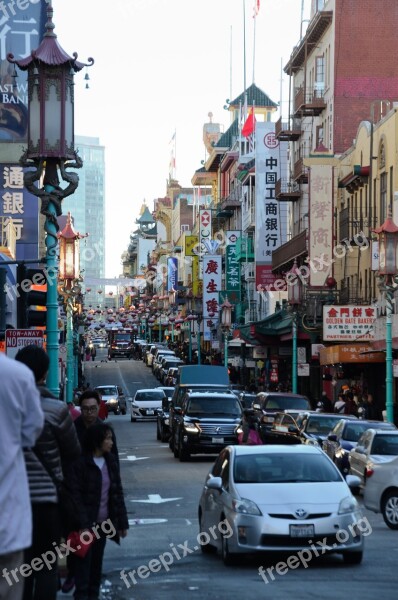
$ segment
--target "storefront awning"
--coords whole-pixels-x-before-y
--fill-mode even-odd
[[[342,344],[325,347],[320,349],[320,365],[332,365],[342,363],[378,363],[385,362],[385,353],[381,351],[375,351],[370,344],[364,343],[353,343],[349,344]]]

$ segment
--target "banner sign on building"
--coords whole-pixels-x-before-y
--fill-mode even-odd
[[[287,167],[287,142],[280,142],[275,136],[275,124],[271,122],[257,122],[256,127],[256,148],[255,152],[256,168],[255,256],[256,270],[256,290],[274,290],[273,283],[277,278],[272,272],[272,252],[279,248],[281,244],[287,242],[287,224],[288,212],[287,203],[275,200],[275,185]]]
[[[215,328],[218,322],[219,316],[219,292],[222,286],[222,258],[219,254],[218,256],[205,255],[203,259],[203,333],[205,341],[211,341],[211,330]]]
[[[201,209],[199,212],[199,232],[200,252],[204,255],[207,251],[205,245],[204,247],[204,242],[211,239],[212,219],[212,214],[211,210],[207,209]]]
[[[0,102],[1,118],[0,141],[22,142],[27,140],[28,115],[27,72],[18,70],[18,76],[15,82],[13,78],[13,67],[7,60],[7,54],[12,53],[16,59],[28,57],[34,49],[38,47],[45,31],[46,13],[47,3],[41,0],[20,0],[9,2],[1,2],[0,7]]]
[[[0,164],[0,192],[1,196],[0,205],[0,216],[4,218],[3,222],[5,228],[11,218],[16,230],[16,258],[19,260],[38,258],[38,254],[39,202],[38,198],[29,192],[24,187],[23,178],[24,170],[20,165],[10,164]]]
[[[311,169],[309,185],[309,195],[310,207],[309,212],[311,216],[309,227],[309,247],[310,271],[310,286],[323,286],[329,274],[332,263],[333,227],[333,167],[329,165],[313,165]]]
[[[178,282],[178,261],[177,257],[168,257],[167,262],[167,274],[168,272],[167,281],[167,289],[168,293],[171,289],[177,290]]]
[[[355,341],[362,342],[366,340],[372,340],[374,337],[374,326],[376,318],[376,308],[373,306],[357,306],[351,305],[341,306],[338,305],[334,306],[323,306],[323,341]]]
[[[226,238],[227,244],[225,254],[225,261],[226,289],[227,293],[232,292],[231,296],[235,297],[240,294],[241,278],[241,266],[236,257],[236,245],[237,239],[239,239],[241,235],[241,231],[226,231]],[[230,302],[231,298],[229,298]]]

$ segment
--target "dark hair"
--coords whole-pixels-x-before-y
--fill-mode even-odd
[[[110,432],[114,435],[112,427],[108,424],[102,422],[98,422],[87,428],[84,438],[83,446],[86,451],[91,452],[95,451],[98,448],[100,448],[108,432]]]
[[[79,405],[81,406],[83,401],[86,399],[90,398],[94,398],[97,402],[98,406],[100,405],[101,401],[101,397],[98,391],[89,389],[87,389],[80,395],[79,400]]]
[[[36,383],[39,381],[45,376],[48,371],[50,361],[48,355],[42,347],[32,344],[25,347],[18,351],[15,357],[16,360],[23,363],[30,368],[34,375]]]

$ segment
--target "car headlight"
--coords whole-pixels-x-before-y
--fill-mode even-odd
[[[261,516],[262,514],[260,510],[256,504],[252,500],[242,498],[241,500],[235,499],[232,502],[232,507],[234,511],[239,513],[246,514]]]
[[[185,423],[184,426],[185,431],[186,431],[189,433],[199,433],[200,431],[200,429],[193,423]]]
[[[339,505],[338,514],[343,514],[355,512],[358,508],[358,503],[354,496],[348,496],[342,500],[341,501]]]
[[[131,404],[132,408],[138,409],[139,407],[136,403],[132,402]]]

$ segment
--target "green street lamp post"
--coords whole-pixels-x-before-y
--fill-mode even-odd
[[[50,364],[47,379],[47,386],[54,395],[59,396],[59,365],[58,296],[57,285],[58,273],[57,250],[58,243],[57,234],[59,227],[56,218],[62,214],[61,200],[75,192],[79,179],[77,173],[67,171],[68,168],[81,168],[82,162],[74,147],[74,74],[94,62],[90,57],[86,65],[77,60],[77,54],[68,55],[58,43],[52,20],[53,6],[48,1],[46,31],[38,48],[22,59],[17,59],[11,54],[7,54],[7,60],[28,73],[28,133],[27,148],[19,161],[22,166],[34,169],[24,172],[24,184],[27,189],[42,200],[41,212],[46,218],[44,229],[46,234],[47,314],[46,323],[47,350],[50,360]],[[58,172],[68,185],[65,189],[60,188]],[[42,188],[37,187],[37,182],[42,183]]]
[[[378,272],[380,279],[380,290],[385,294],[386,302],[386,394],[385,402],[386,410],[386,418],[388,422],[394,423],[393,382],[392,330],[392,321],[394,298],[394,294],[398,283],[397,264],[397,254],[398,228],[392,219],[391,211],[382,225],[373,231],[379,236],[379,268]]]
[[[224,366],[228,368],[228,338],[229,334],[232,324],[232,306],[226,297],[224,302],[221,306],[221,328],[223,332],[224,336]]]

